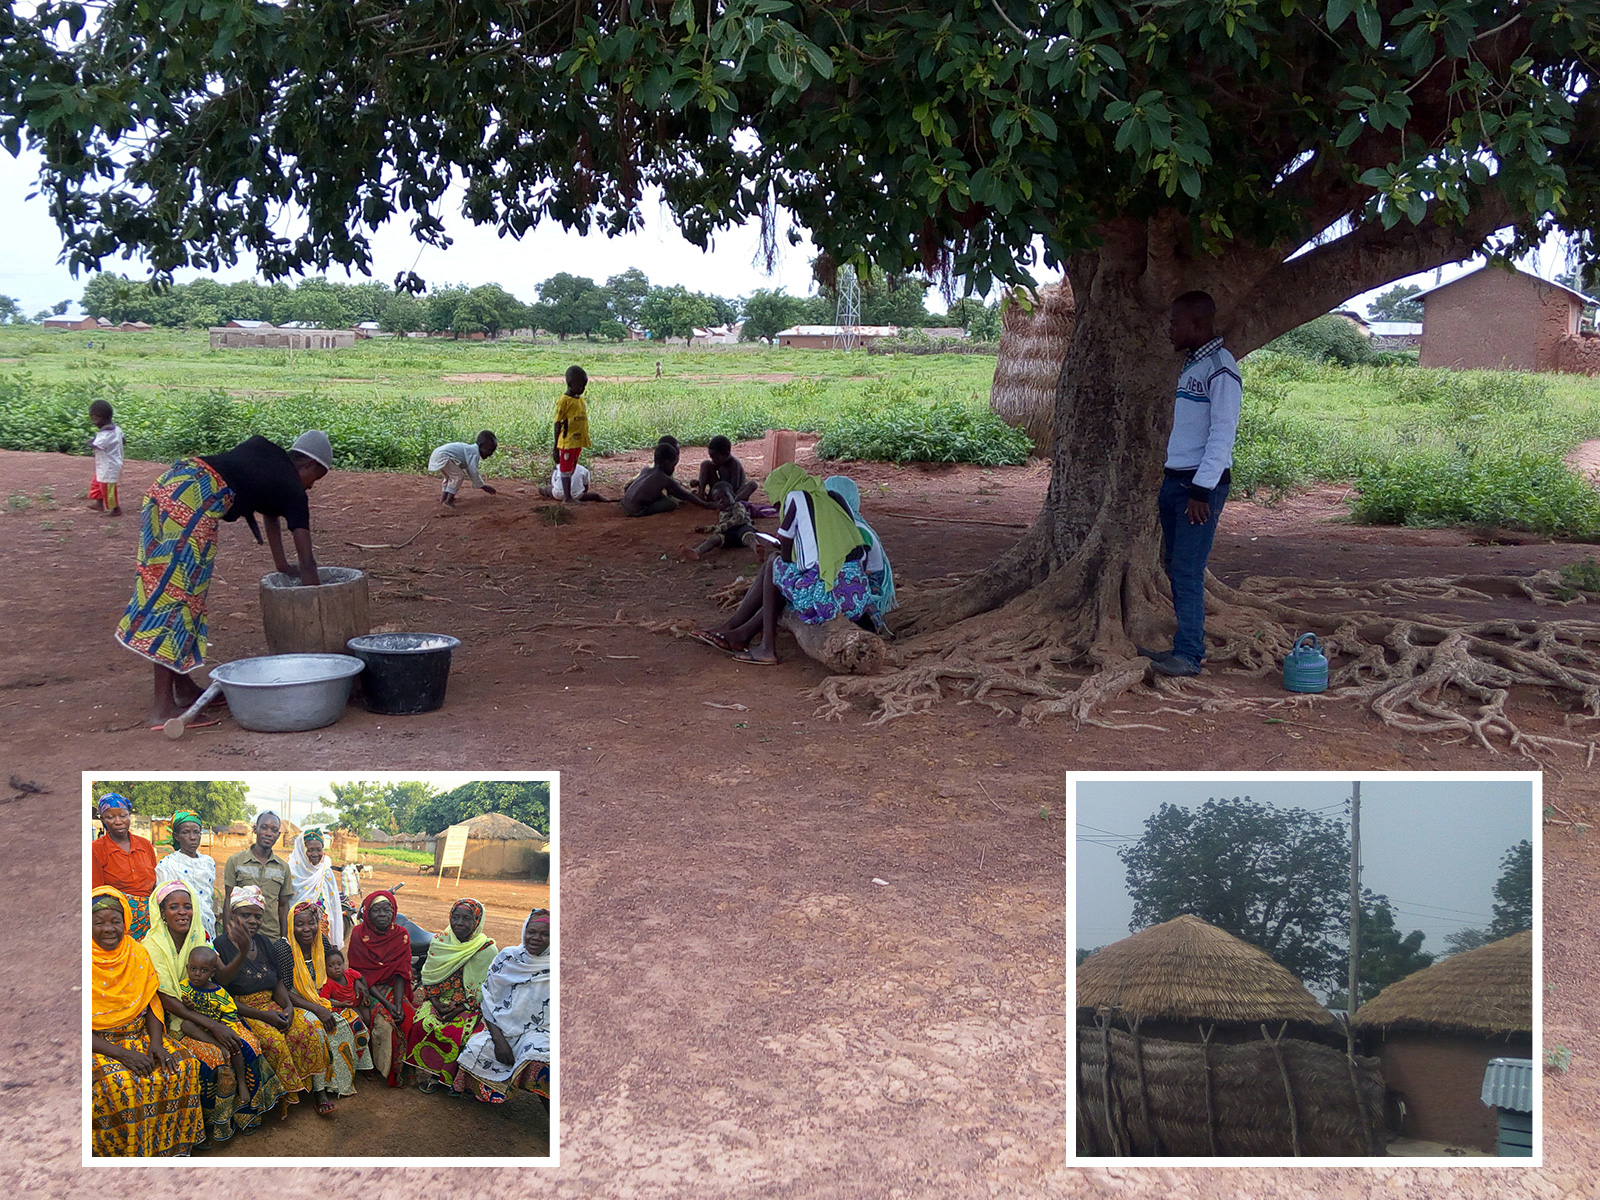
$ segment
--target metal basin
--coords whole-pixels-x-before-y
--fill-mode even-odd
[[[347,705],[355,677],[364,669],[361,660],[347,655],[327,654],[287,654],[242,659],[217,666],[210,673],[211,680],[220,682],[232,716],[243,728],[265,732],[300,731],[320,728],[336,721]]]

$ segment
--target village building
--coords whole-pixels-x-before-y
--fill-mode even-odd
[[[738,344],[743,326],[743,322],[738,322],[730,325],[728,324],[694,329],[688,343],[691,347],[714,346],[729,346]]]
[[[1402,1131],[1406,1136],[1495,1153],[1497,1133],[1497,1113],[1481,1100],[1486,1070],[1494,1058],[1532,1058],[1532,931],[1526,931],[1473,950],[1456,954],[1392,984],[1356,1011],[1353,1025],[1383,1065],[1383,1073],[1395,1107],[1403,1111]]]
[[[1100,949],[1077,967],[1077,1151],[1095,1156],[1363,1156],[1384,1154],[1382,1123],[1383,1084],[1376,1059],[1349,1056],[1344,1035],[1332,1015],[1295,976],[1261,949],[1187,913]]]
[[[41,323],[41,327],[46,329],[68,331],[101,330],[116,328],[107,318],[55,316],[44,319]]]
[[[234,323],[229,326],[211,327],[209,331],[210,348],[249,348],[315,350],[347,348],[354,345],[357,335],[351,330],[334,330],[304,327],[292,323],[276,327],[263,323],[253,328],[242,327],[242,323]]]
[[[855,346],[865,347],[887,338],[897,337],[901,330],[895,326],[875,326],[861,325],[848,328],[837,325],[797,325],[781,331],[776,336],[777,344],[782,347],[828,349],[840,348],[852,339]]]
[[[1489,265],[1414,296],[1424,304],[1424,317],[1420,345],[1420,366],[1431,368],[1546,371],[1600,373],[1600,338],[1580,333],[1584,310],[1600,302],[1575,290],[1519,270]]]
[[[1420,346],[1423,328],[1422,322],[1381,321],[1372,321],[1366,326],[1373,349],[1382,350],[1415,349]]]
[[[547,878],[550,844],[548,837],[531,827],[504,814],[488,812],[464,822],[468,827],[468,840],[460,874],[463,878]],[[443,830],[434,836],[435,871],[441,867],[446,842]]]

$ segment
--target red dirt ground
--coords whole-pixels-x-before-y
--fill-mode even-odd
[[[312,495],[320,560],[370,571],[375,623],[461,637],[446,708],[423,717],[377,717],[356,709],[316,733],[261,735],[225,723],[173,743],[143,728],[149,670],[109,639],[130,590],[138,517],[112,521],[80,510],[87,462],[60,456],[0,453],[5,493],[57,499],[0,516],[0,553],[11,568],[0,685],[9,772],[49,790],[0,806],[13,857],[0,885],[6,909],[29,921],[29,939],[0,967],[12,1032],[0,1138],[26,1156],[19,1182],[41,1195],[77,1194],[81,1096],[76,982],[82,929],[77,894],[81,769],[556,769],[562,771],[562,1168],[548,1176],[393,1176],[413,1198],[520,1195],[533,1185],[557,1197],[717,1195],[859,1197],[1063,1195],[1287,1197],[1589,1195],[1600,1082],[1592,965],[1600,948],[1593,838],[1562,826],[1548,836],[1546,1037],[1574,1049],[1573,1068],[1546,1091],[1546,1168],[1536,1176],[1410,1168],[1232,1173],[1071,1169],[1067,1164],[1064,770],[1073,769],[1505,769],[1523,761],[1396,732],[1349,707],[1323,703],[1272,725],[1254,716],[1156,716],[1167,732],[1032,727],[957,701],[886,728],[820,722],[803,694],[823,673],[789,646],[781,668],[744,667],[693,643],[643,631],[633,618],[709,617],[706,592],[732,577],[743,556],[687,565],[672,557],[700,512],[628,521],[612,506],[582,505],[563,526],[547,522],[529,480],[442,511],[429,478],[334,473]],[[1361,579],[1538,568],[1583,557],[1583,547],[1480,544],[1458,531],[1360,530],[1338,523],[1337,495],[1322,490],[1274,509],[1231,504],[1212,561],[1226,580],[1259,573]],[[988,469],[851,466],[903,581],[982,567],[1034,516],[1048,476],[1044,466]],[[255,588],[271,562],[240,527],[225,527],[212,595],[213,662],[264,652]],[[1546,796],[1585,823],[1598,806],[1594,776],[1571,754],[1550,764]],[[272,1191],[284,1200],[366,1185],[371,1176],[275,1170]],[[1563,712],[1546,697],[1516,698],[1533,731],[1563,731]],[[164,1194],[163,1176],[117,1176],[123,1200]],[[635,456],[599,463],[598,483],[614,489],[637,468]],[[123,492],[136,497],[160,468],[128,463]],[[344,543],[404,543],[404,550],[360,551]],[[1461,612],[1533,610],[1502,600]],[[1271,683],[1236,679],[1242,691],[1272,693]],[[1148,714],[1157,701],[1134,696],[1124,707]]]

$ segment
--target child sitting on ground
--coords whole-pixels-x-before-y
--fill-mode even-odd
[[[197,946],[190,952],[186,965],[186,981],[180,985],[178,998],[187,1007],[207,1018],[225,1025],[244,1040],[251,1038],[239,1013],[236,1000],[222,985],[213,982],[214,974],[221,965],[220,958],[210,946]],[[247,1106],[252,1102],[246,1067],[241,1050],[235,1049],[230,1056],[238,1090],[237,1095],[240,1106]],[[218,1045],[215,1037],[185,1018],[181,1025],[185,1036],[207,1044]]]
[[[552,485],[557,497],[569,502],[581,496],[581,489],[575,489],[573,477],[581,452],[590,446],[589,426],[584,395],[588,380],[587,372],[580,366],[572,364],[565,373],[565,392],[558,402],[555,414],[552,459],[556,463],[558,484]]]
[[[493,431],[483,430],[477,436],[474,443],[456,442],[444,444],[432,452],[428,465],[429,473],[442,472],[441,502],[450,506],[456,505],[456,494],[463,480],[470,479],[473,484],[489,494],[496,494],[496,489],[483,481],[480,472],[481,462],[496,453],[498,443]]]
[[[574,467],[571,477],[572,501],[612,502],[609,498],[602,495],[590,487],[591,473],[587,467],[579,464]],[[549,485],[540,485],[537,489],[539,496],[548,499],[564,499],[564,487],[559,466],[553,469]]]
[[[124,435],[115,423],[112,406],[104,400],[94,400],[89,407],[89,417],[97,431],[86,444],[93,451],[95,463],[94,478],[89,493],[90,511],[105,511],[112,516],[122,515],[117,493],[124,457]]]
[[[327,982],[321,988],[319,994],[335,1011],[354,1007],[367,1029],[372,1029],[371,1006],[367,984],[359,971],[347,967],[345,957],[341,949],[333,948],[326,955]]]
[[[696,531],[711,535],[697,547],[680,546],[680,555],[696,562],[717,548],[733,549],[742,546],[755,551],[758,563],[764,561],[769,543],[755,528],[749,507],[737,497],[733,487],[726,481],[718,480],[711,485],[710,496],[720,509],[719,520],[713,525],[696,527]]]
[[[716,507],[711,502],[701,499],[686,489],[672,477],[679,460],[679,452],[675,440],[669,443],[664,437],[655,447],[652,465],[644,469],[627,488],[620,502],[622,510],[629,517],[641,517],[674,511],[680,502],[691,503],[708,510]]]
[[[754,480],[749,480],[741,461],[733,455],[730,439],[722,435],[715,435],[708,443],[708,458],[700,465],[698,477],[691,489],[698,495],[709,496],[715,484],[720,481],[730,485],[738,501],[746,501],[753,495],[757,486]]]

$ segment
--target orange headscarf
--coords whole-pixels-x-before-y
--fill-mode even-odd
[[[92,1029],[113,1031],[129,1024],[148,1007],[153,1007],[158,1018],[164,1020],[164,1013],[157,995],[159,978],[147,951],[126,931],[132,926],[132,910],[125,896],[114,887],[102,886],[94,889],[91,898],[104,896],[113,897],[121,905],[124,921],[124,933],[115,950],[107,951],[91,938],[92,960]]]

